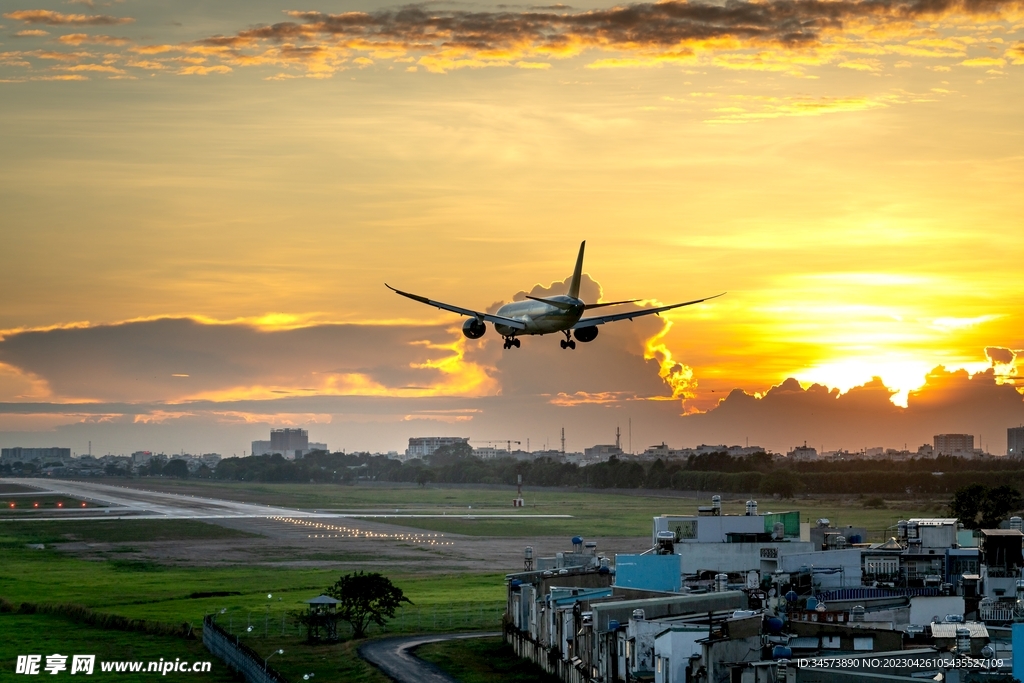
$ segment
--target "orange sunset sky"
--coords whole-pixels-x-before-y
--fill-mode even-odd
[[[473,2],[394,5],[374,0],[313,2],[7,2],[0,14],[0,438],[1,445],[61,445],[98,454],[142,449],[240,454],[272,427],[300,425],[335,449],[403,450],[410,435],[451,434],[556,447],[561,426],[570,450],[611,441],[631,424],[633,451],[664,441],[674,446],[746,442],[784,451],[803,442],[823,448],[916,447],[938,432],[970,432],[993,454],[1005,452],[1006,428],[1024,423],[1017,357],[1024,344],[1024,1],[748,0],[534,6]],[[382,283],[471,308],[490,308],[528,293],[563,293],[580,240],[588,240],[584,298],[669,304],[728,291],[728,296],[664,315],[604,326],[597,341],[563,352],[556,336],[524,338],[522,348],[504,352],[493,329],[479,342],[461,336],[461,318],[394,296]]]

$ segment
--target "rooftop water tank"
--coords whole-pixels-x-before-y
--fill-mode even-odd
[[[608,628],[610,631],[614,631],[618,629],[620,626],[619,622],[616,620],[610,620],[608,624]]]
[[[773,538],[778,539],[783,539],[785,535],[785,524],[781,522],[776,522],[773,526],[773,530],[772,534]]]
[[[718,592],[723,592],[728,590],[728,575],[724,573],[720,573],[715,575],[715,590]]]
[[[1022,523],[1022,518],[1018,516],[1014,516],[1009,519],[1009,529],[1014,530],[1021,531],[1024,526]]]
[[[780,659],[787,659],[787,660],[792,658],[792,649],[786,646],[781,645],[777,645],[773,647],[772,654],[773,659],[779,660]]]
[[[857,605],[851,609],[851,621],[856,622],[864,622],[865,618],[865,608],[861,605]]]
[[[526,559],[532,559],[533,557],[533,550],[532,546],[526,546],[524,553],[525,560]]]
[[[897,538],[900,540],[905,540],[907,537],[907,532],[908,524],[906,520],[899,520],[897,524]]]
[[[645,620],[645,613],[643,609],[634,609],[632,613],[632,618],[635,620]]]
[[[776,634],[781,633],[784,623],[779,617],[770,617],[766,623],[767,629],[769,633]]]
[[[971,633],[969,629],[964,627],[956,629],[956,646],[958,653],[965,654],[970,652],[971,640]]]
[[[809,610],[815,610],[818,604],[817,598],[811,597],[806,600],[806,608]]]
[[[757,501],[753,500],[748,500],[746,503],[746,516],[753,516],[757,515]]]

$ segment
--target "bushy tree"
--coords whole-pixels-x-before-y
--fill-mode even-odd
[[[1009,485],[1003,485],[991,488],[981,484],[972,484],[956,490],[949,505],[950,513],[961,521],[967,529],[995,528],[1011,513],[1024,507],[1024,499],[1018,489]]]
[[[386,618],[394,618],[396,609],[404,602],[412,604],[411,600],[405,597],[402,590],[394,585],[388,578],[378,573],[364,573],[360,571],[355,573],[341,576],[337,582],[327,590],[328,595],[340,601],[337,607],[338,619],[347,622],[353,627],[353,638],[364,638],[368,627],[372,622],[384,627]]]

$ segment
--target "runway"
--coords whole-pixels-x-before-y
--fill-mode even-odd
[[[556,514],[446,514],[424,514],[375,511],[364,511],[344,513],[328,511],[308,510],[226,500],[109,485],[96,482],[29,478],[4,478],[3,482],[38,489],[40,495],[62,495],[108,507],[102,509],[69,507],[60,509],[32,510],[4,515],[1,519],[33,520],[108,519],[115,517],[174,519],[230,519],[291,517],[296,518],[400,520],[404,518],[498,519],[540,518],[545,519],[569,519],[572,515]],[[31,494],[8,494],[8,496],[31,497]]]

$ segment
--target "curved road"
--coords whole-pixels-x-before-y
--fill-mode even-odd
[[[412,650],[424,644],[446,640],[500,636],[501,632],[492,632],[484,633],[475,632],[456,634],[427,635],[387,638],[368,642],[358,648],[359,655],[373,664],[398,683],[458,683],[458,681],[442,671],[438,667],[415,656]]]

